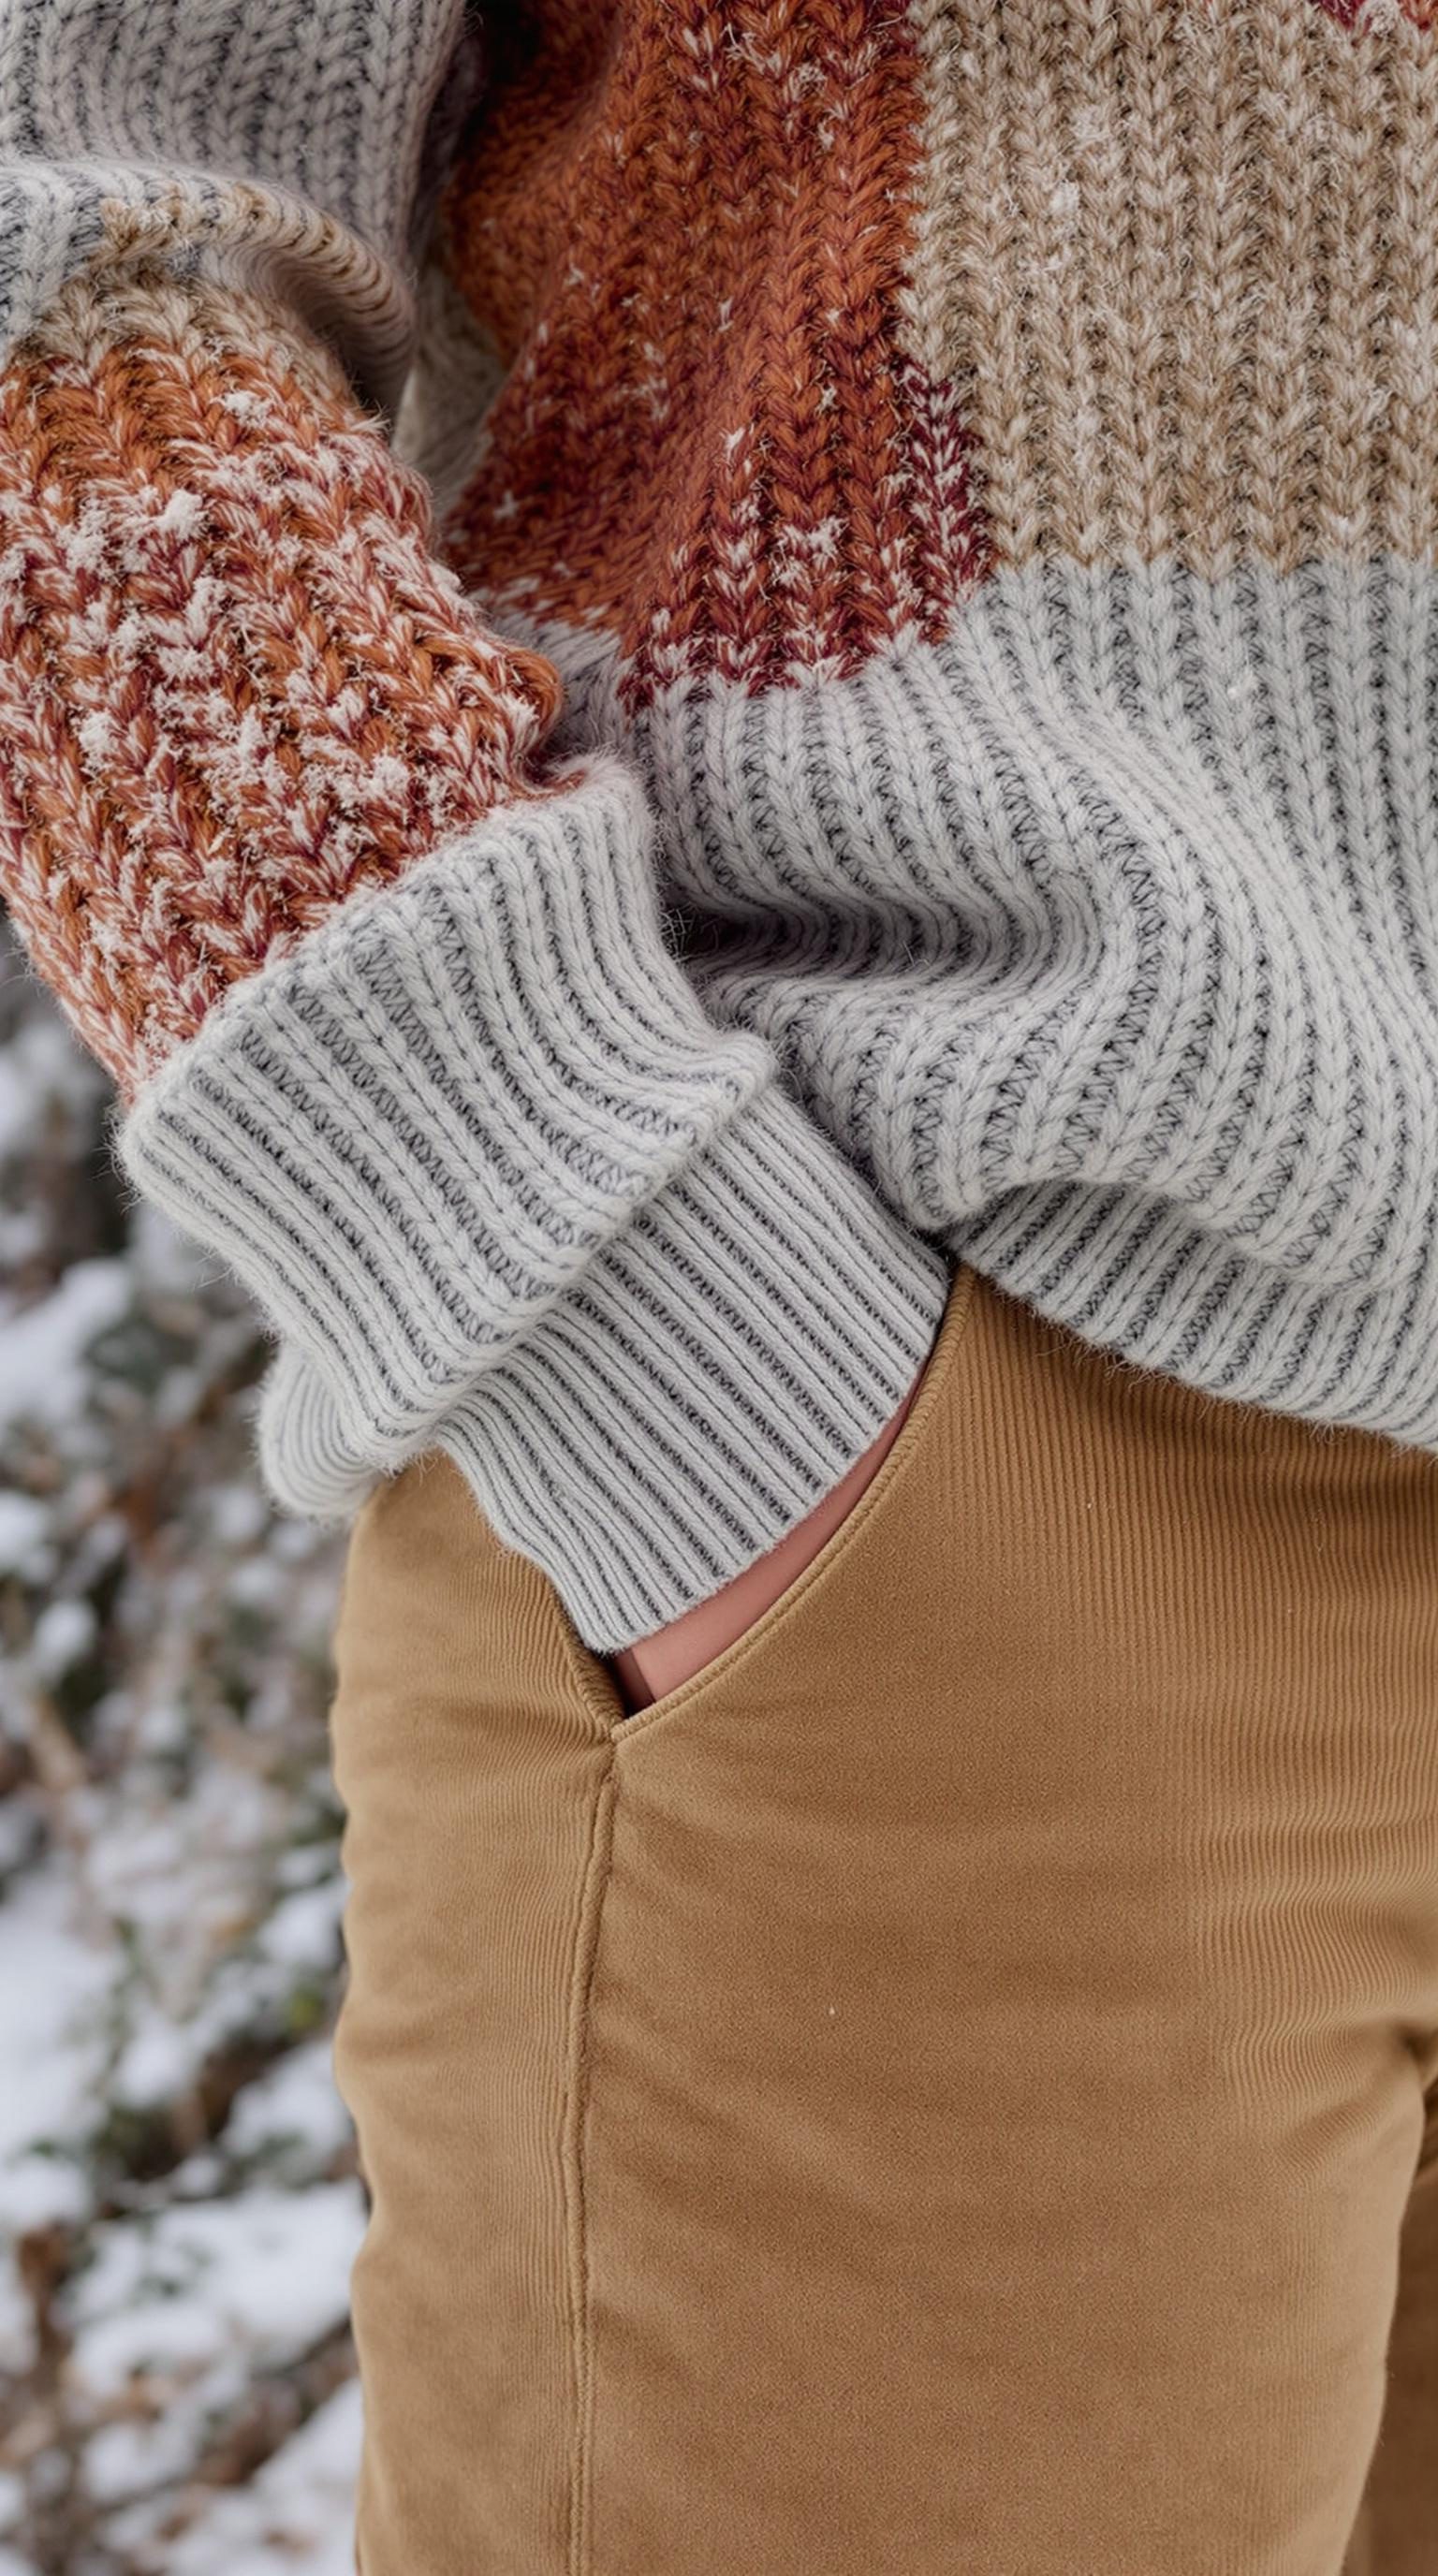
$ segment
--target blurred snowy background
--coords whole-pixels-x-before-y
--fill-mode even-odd
[[[0,2576],[351,2576],[350,2495],[359,2431],[345,2288],[364,2213],[348,2124],[332,2087],[328,2041],[340,1975],[338,1812],[326,1764],[326,1719],[343,1538],[273,1517],[251,1464],[253,1403],[267,1351],[237,1290],[129,1197],[103,1142],[109,1086],[70,1037],[0,926]]]

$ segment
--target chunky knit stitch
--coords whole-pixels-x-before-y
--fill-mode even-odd
[[[1430,0],[546,0],[500,6],[7,0],[0,10],[0,871],[31,956],[119,1085],[115,1144],[133,1181],[237,1269],[274,1329],[259,1439],[272,1490],[300,1513],[347,1518],[378,1474],[446,1448],[501,1534],[549,1572],[585,1641],[608,1650],[674,1617],[772,1546],[878,1435],[929,1349],[954,1256],[1115,1352],[1223,1395],[1438,1448],[1438,45]]]

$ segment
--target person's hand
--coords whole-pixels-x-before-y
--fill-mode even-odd
[[[718,1591],[669,1624],[608,1657],[608,1664],[631,1715],[693,1676],[744,1633],[796,1579],[850,1513],[893,1444],[914,1401],[928,1365],[927,1359],[904,1401],[879,1436],[830,1493],[771,1550]]]

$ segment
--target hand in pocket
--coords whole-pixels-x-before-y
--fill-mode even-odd
[[[696,1674],[735,1641],[789,1588],[847,1517],[883,1462],[913,1405],[930,1361],[926,1360],[907,1395],[876,1440],[853,1465],[841,1482],[771,1550],[714,1594],[672,1622],[606,1659],[629,1713],[633,1715]]]

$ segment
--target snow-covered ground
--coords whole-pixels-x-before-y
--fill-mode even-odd
[[[360,2421],[346,2313],[347,2276],[364,2217],[349,2127],[331,2081],[329,2039],[340,1976],[339,1817],[325,1757],[330,1657],[343,1539],[274,1517],[252,1464],[254,1396],[267,1351],[236,1288],[131,1199],[105,1148],[108,1089],[32,978],[0,946],[0,2576],[352,2576],[351,2497]]]

